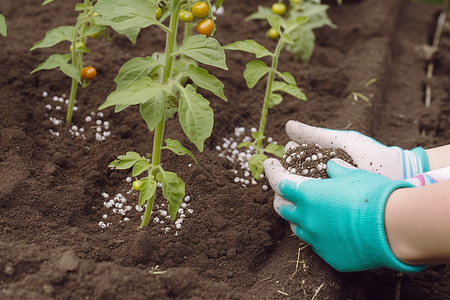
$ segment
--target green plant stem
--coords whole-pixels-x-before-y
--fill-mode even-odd
[[[81,53],[79,54],[77,50],[76,44],[78,40],[78,31],[80,28],[82,33],[84,32],[86,25],[84,18],[79,18],[75,27],[74,34],[72,40],[72,57],[71,61],[73,66],[74,66],[81,71],[82,62],[83,54]],[[66,124],[70,124],[72,120],[73,108],[77,90],[78,86],[78,83],[76,79],[72,78],[71,89],[67,113],[66,118]],[[90,0],[85,0],[83,4],[90,5]]]
[[[278,41],[272,60],[271,68],[269,72],[267,81],[265,97],[264,101],[263,108],[261,115],[259,129],[258,131],[263,137],[266,123],[269,106],[270,97],[272,93],[272,88],[276,72],[278,65],[279,58],[284,42],[283,36]],[[257,141],[257,149],[261,149],[263,140],[262,138]],[[262,154],[262,150],[258,150],[258,154]]]
[[[166,84],[170,77],[174,58],[172,54],[174,53],[175,46],[178,26],[178,14],[173,14],[171,17],[169,27],[170,30],[167,32],[166,45],[164,74],[163,72],[162,85]],[[151,175],[156,178],[159,169],[164,131],[166,115],[166,111],[167,99],[164,105],[164,109],[163,116],[161,120],[156,127],[155,132],[153,144],[152,159],[152,168]],[[151,214],[153,207],[154,202],[155,194],[147,201],[147,205],[145,210],[143,219],[140,228],[147,226],[150,220]]]

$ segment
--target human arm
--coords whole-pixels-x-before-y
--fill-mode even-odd
[[[396,189],[390,196],[386,204],[385,215],[385,226],[387,239],[394,255],[404,263],[413,265],[422,264],[429,264],[450,263],[450,181],[443,181],[434,184],[408,189]]]
[[[450,145],[445,145],[439,147],[431,148],[426,150],[427,158],[428,156],[429,166],[430,170],[433,170],[442,168],[450,166]]]
[[[385,231],[384,213],[386,201],[394,190],[413,188],[414,184],[404,181],[393,181],[384,176],[363,170],[351,168],[340,160],[330,160],[327,165],[328,179],[312,179],[292,174],[283,168],[279,161],[275,159],[269,159],[264,162],[265,172],[270,183],[275,192],[274,208],[283,218],[290,222],[293,232],[300,238],[311,245],[312,249],[335,269],[341,271],[358,271],[385,267],[404,272],[416,272],[422,270],[427,266],[415,266],[406,264],[395,257],[389,246]]]

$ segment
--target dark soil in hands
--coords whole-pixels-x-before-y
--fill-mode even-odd
[[[339,158],[356,167],[358,167],[346,151],[340,148],[324,148],[317,144],[302,144],[297,147],[287,150],[283,157],[282,164],[289,172],[306,177],[328,179],[327,170],[327,164],[330,159]]]

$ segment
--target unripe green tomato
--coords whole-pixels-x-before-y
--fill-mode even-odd
[[[160,19],[162,15],[162,11],[161,7],[157,7],[156,10],[156,19],[158,20]]]
[[[135,180],[134,182],[133,180],[132,186],[135,191],[140,191],[141,185],[142,187],[142,182],[139,180]]]
[[[282,3],[274,3],[271,8],[272,12],[277,15],[283,15],[286,11],[286,5]]]
[[[77,42],[76,43],[76,49],[79,49],[85,47],[85,44],[83,42],[79,41]],[[71,44],[69,49],[71,53],[73,49],[73,47]]]
[[[179,19],[184,22],[187,23],[191,22],[192,21],[194,17],[192,12],[188,11],[183,9],[184,10],[180,10],[179,15]]]
[[[279,37],[279,33],[273,28],[270,28],[267,32],[267,36],[272,39],[277,39]]]
[[[92,39],[96,39],[99,38],[102,33],[102,31],[99,31],[95,33],[88,36],[88,37]]]
[[[194,16],[200,19],[206,18],[209,14],[209,5],[205,2],[198,2],[194,4],[191,9]]]

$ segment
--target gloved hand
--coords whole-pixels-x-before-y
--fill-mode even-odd
[[[384,228],[384,213],[386,202],[389,196],[395,189],[414,187],[412,183],[404,181],[393,181],[384,176],[363,170],[356,169],[339,159],[329,161],[327,167],[328,179],[313,179],[292,174],[283,168],[278,159],[269,159],[264,162],[265,172],[272,187],[276,193],[274,207],[281,216],[290,222],[293,232],[300,238],[311,245],[312,249],[329,264],[338,271],[358,271],[385,267],[404,272],[417,272],[423,270],[427,266],[413,266],[402,263],[393,254],[389,247]]]
[[[326,148],[342,148],[350,155],[358,166],[358,168],[383,175],[393,180],[399,180],[413,177],[419,174],[429,171],[428,157],[424,149],[420,147],[415,148],[411,150],[405,150],[399,147],[388,147],[369,137],[355,131],[345,131],[314,127],[295,121],[289,121],[286,126],[287,133],[292,140],[298,143],[311,143],[318,144]]]

